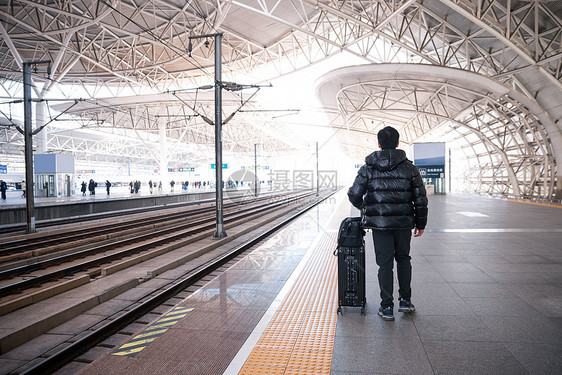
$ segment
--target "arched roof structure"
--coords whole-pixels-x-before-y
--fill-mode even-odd
[[[546,129],[555,130],[555,125],[534,103],[515,91],[487,77],[472,72],[426,64],[374,64],[348,67],[337,69],[322,77],[317,87],[317,92],[325,107],[342,113],[346,129],[375,134],[376,130],[389,125],[398,129],[401,134],[401,142],[407,145],[433,131],[440,130],[440,141],[462,138],[464,146],[470,146],[470,157],[474,162],[467,178],[475,190],[491,194],[550,197],[553,193],[556,176],[556,157],[562,157],[562,139],[550,139]]]
[[[561,189],[562,183],[558,154],[562,112],[562,3],[558,1],[528,0],[392,0],[322,1],[308,0],[197,0],[193,1],[159,0],[115,0],[53,1],[12,0],[0,6],[0,95],[5,103],[21,98],[21,68],[24,61],[51,60],[51,71],[34,75],[34,96],[39,99],[76,99],[78,95],[90,101],[101,98],[160,94],[189,87],[203,87],[212,84],[213,53],[212,40],[194,39],[191,55],[187,53],[190,36],[223,32],[223,80],[246,84],[261,84],[344,53],[362,60],[367,64],[384,63],[426,64],[472,72],[499,83],[522,96],[535,108],[530,114],[540,113],[549,120],[530,124],[544,128],[546,145],[552,150],[551,168],[558,179],[552,194]],[[4,104],[1,109],[8,119],[1,122],[0,151],[5,155],[21,152],[21,140],[13,125],[17,118],[12,117]],[[128,121],[111,123],[116,130],[142,123],[151,106],[140,100],[127,108]],[[246,149],[255,142],[256,130],[249,124],[253,121],[242,121],[232,142]],[[185,110],[184,120],[174,123],[187,134],[205,133],[201,116],[192,116]],[[70,142],[67,131],[52,131],[45,142],[50,150],[62,153]],[[107,138],[83,137],[80,141],[83,149],[105,150],[109,156],[114,146]],[[90,108],[82,113],[81,129],[99,129],[99,121],[91,119],[104,110]],[[298,146],[296,137],[290,136],[284,140],[280,136],[268,146],[281,150]],[[280,125],[263,122],[261,139],[277,132],[291,134]],[[491,189],[503,193],[517,194],[517,189],[509,180],[505,189]],[[521,194],[538,195],[538,189],[519,188]],[[140,156],[145,145],[141,142],[133,147]],[[482,158],[477,156],[477,165],[489,170]],[[168,129],[166,137],[177,137],[176,129]],[[183,113],[179,106],[173,114]],[[470,146],[473,141],[463,134]],[[522,186],[537,185],[526,181]],[[150,117],[148,123],[158,123]],[[547,196],[543,188],[539,195]]]

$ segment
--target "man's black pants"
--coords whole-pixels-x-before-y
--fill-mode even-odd
[[[396,259],[397,267],[397,273],[399,285],[399,296],[404,299],[410,300],[411,296],[411,273],[410,252],[411,230],[408,229],[404,230],[372,230],[376,257],[376,262],[379,267],[378,278],[380,288],[381,306],[384,308],[394,306],[393,299],[393,271],[394,259]]]

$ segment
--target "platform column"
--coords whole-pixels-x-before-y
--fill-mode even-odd
[[[558,176],[557,175],[556,180],[557,178],[556,185],[554,192],[554,195],[556,199],[561,199],[562,201],[562,176]]]
[[[168,171],[167,160],[168,162],[167,140],[166,129],[167,125],[165,119],[160,119],[158,124],[159,128],[160,142],[160,158],[159,162],[160,180],[163,185],[163,190],[167,186],[169,186]],[[165,111],[165,109],[161,107],[161,111]],[[160,113],[166,113],[162,112]]]
[[[316,142],[316,197],[320,196],[319,195],[319,182],[320,184],[319,177],[319,160],[318,151],[318,142]]]
[[[31,85],[31,63],[23,63],[23,83],[24,105],[24,129],[25,151],[26,179],[26,211],[27,233],[32,233],[36,231],[35,226],[34,192],[33,173],[32,123],[32,108]]]
[[[254,197],[257,198],[258,194],[258,185],[259,181],[257,177],[257,144],[254,144],[254,194],[255,192]]]

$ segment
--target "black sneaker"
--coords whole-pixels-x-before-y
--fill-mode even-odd
[[[399,302],[399,307],[398,311],[408,313],[415,312],[415,307],[411,302],[407,300],[401,299]]]
[[[386,308],[380,307],[378,312],[379,316],[380,316],[385,320],[391,321],[395,319],[393,313],[393,309],[392,307],[388,307]]]

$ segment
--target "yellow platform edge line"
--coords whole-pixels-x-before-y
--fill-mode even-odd
[[[118,350],[120,350],[135,346],[142,345],[147,344],[154,341],[159,335],[158,336],[145,339],[141,340],[137,340],[131,341],[121,346]],[[163,333],[162,331],[160,334]]]
[[[166,327],[170,327],[176,324],[178,322],[176,321],[172,321],[168,322],[160,323],[157,321],[155,324],[150,326],[150,327],[143,331],[143,333],[147,333],[153,330],[158,330]]]
[[[149,344],[155,340],[186,316],[188,312],[192,311],[195,308],[180,307],[176,307],[162,317],[144,330],[132,338],[127,342],[111,353],[111,355],[124,356],[131,356],[141,351]],[[126,349],[134,346],[140,346],[132,349]],[[155,336],[146,339],[144,337]]]
[[[138,353],[139,352],[144,349],[144,347],[141,347],[137,348],[126,350],[115,352],[112,353],[112,355],[121,356],[127,356]]]
[[[184,313],[180,314],[174,314],[170,316],[167,316],[158,320],[156,323],[156,324],[166,322],[175,321],[179,320],[187,315],[187,313]]]
[[[152,336],[157,335],[159,335],[163,333],[169,329],[169,327],[167,327],[157,330],[149,331],[145,331],[142,333],[134,337],[134,339],[128,342],[138,341],[137,340]]]

